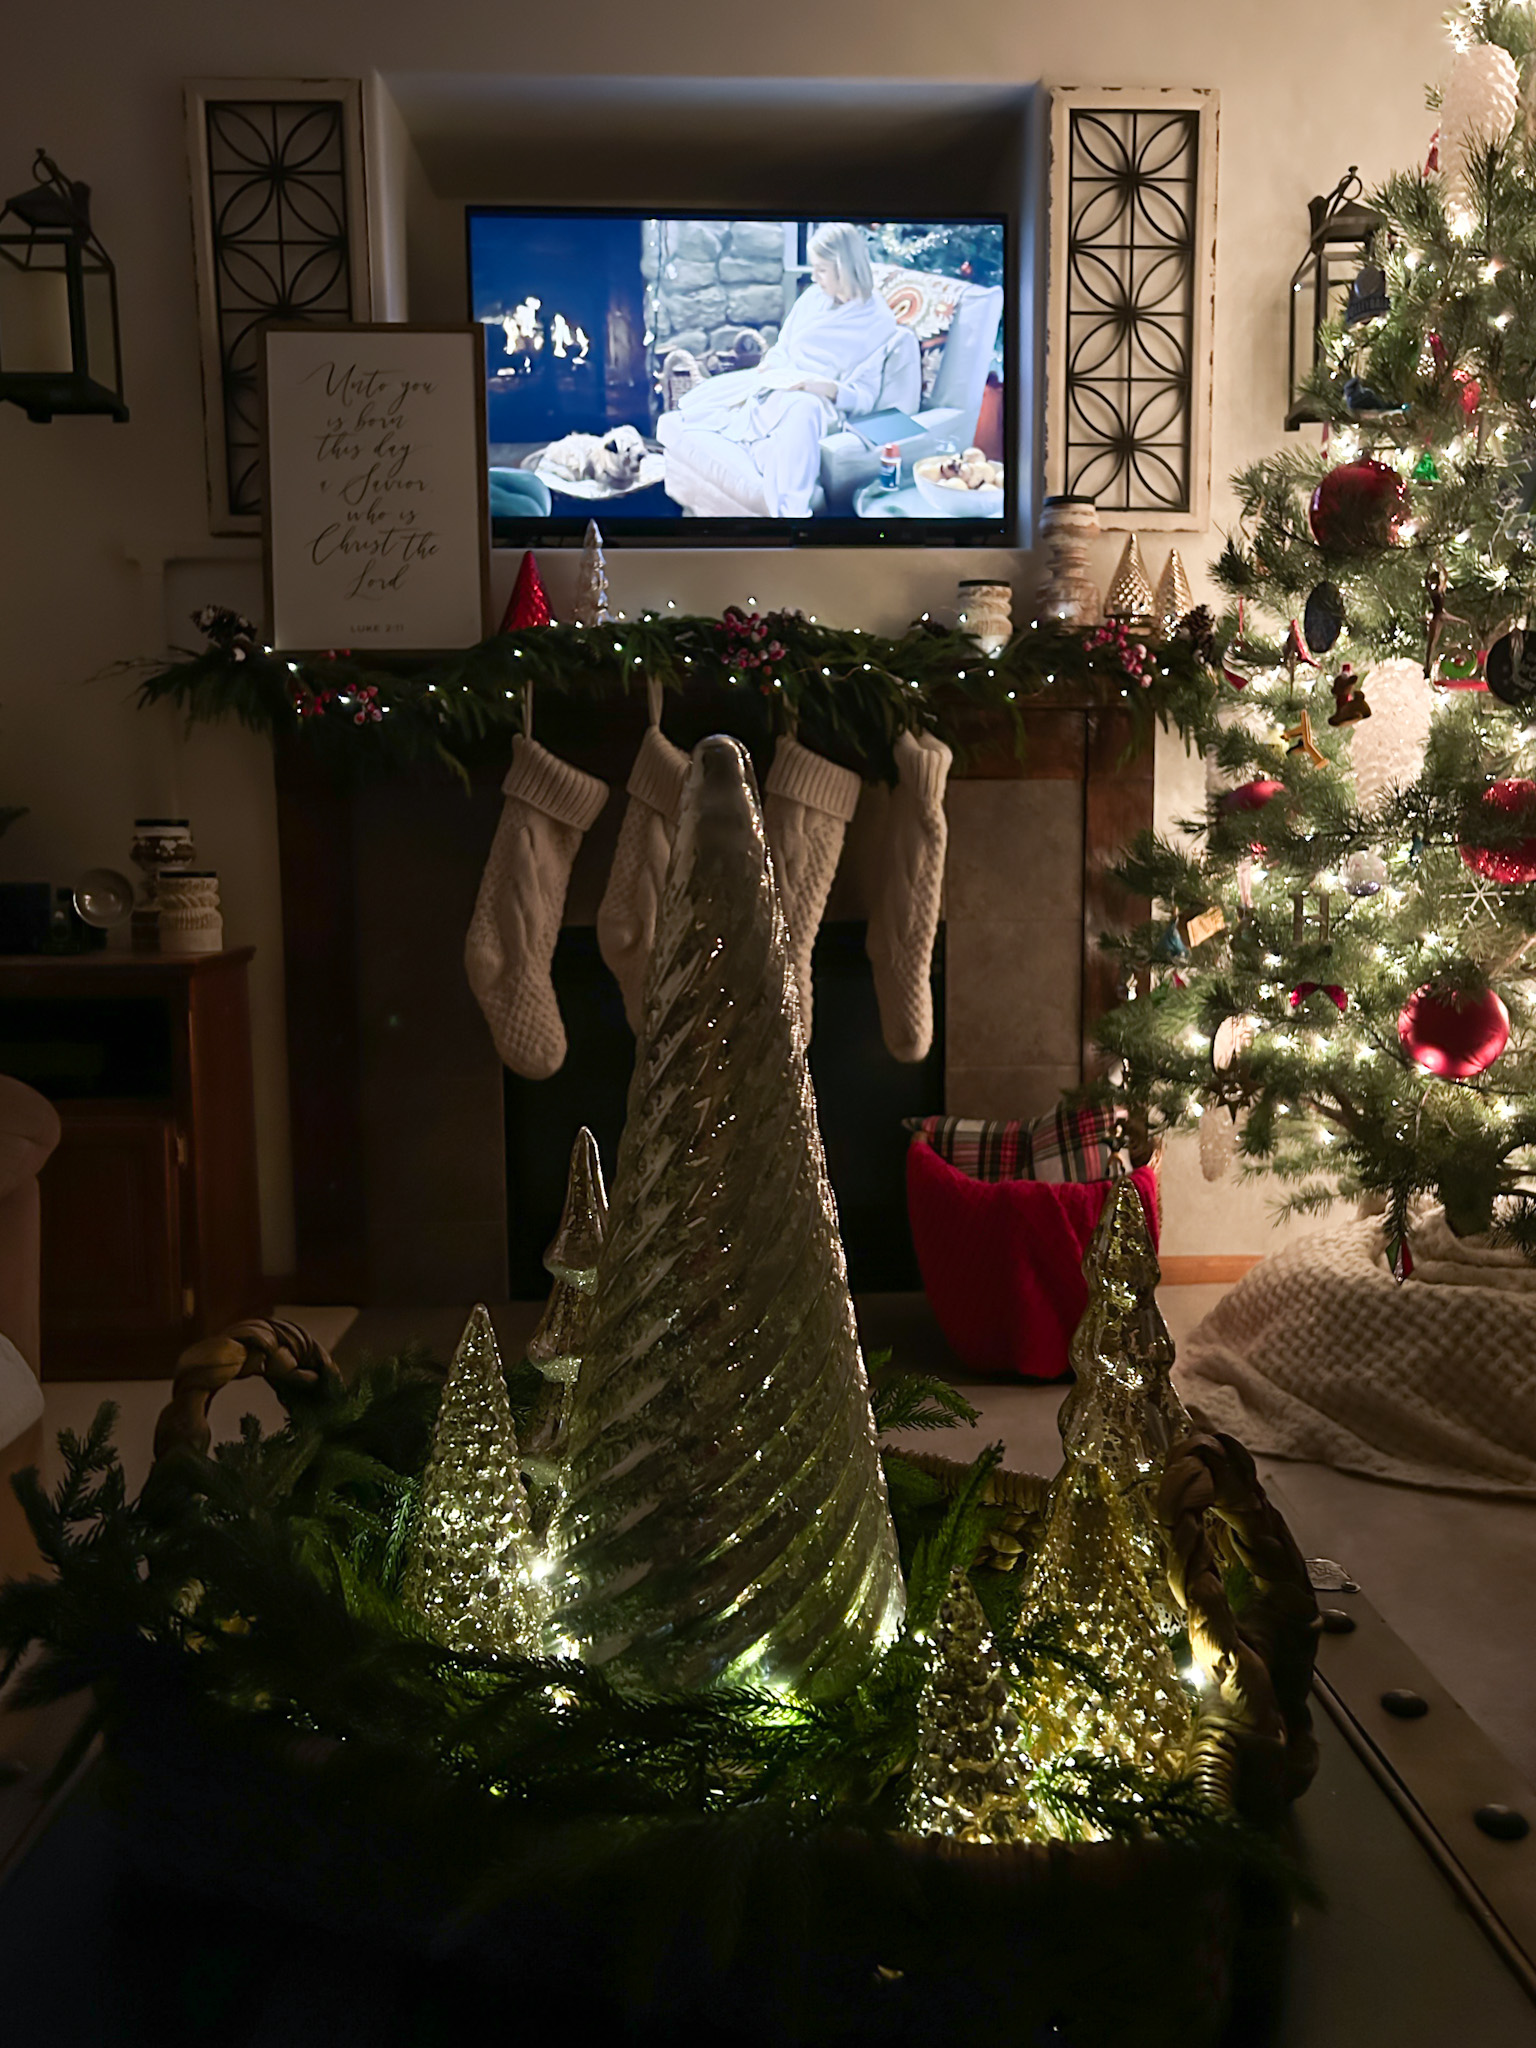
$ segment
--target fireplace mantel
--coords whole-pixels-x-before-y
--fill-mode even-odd
[[[291,1298],[371,1303],[506,1297],[507,1226],[501,1068],[462,972],[462,938],[499,813],[501,750],[474,767],[467,791],[445,771],[411,771],[347,786],[298,739],[279,747],[277,765],[298,1264]],[[1097,944],[1103,929],[1147,914],[1118,891],[1108,864],[1152,815],[1152,749],[1132,754],[1128,713],[1036,698],[1022,706],[1024,748],[997,714],[957,705],[946,916],[946,1107],[963,1114],[1032,1114],[1093,1068],[1092,1026],[1116,997],[1113,964]],[[570,700],[539,707],[538,737],[614,789],[572,875],[566,921],[590,925],[623,811],[623,788],[645,721],[640,703],[596,708]],[[767,709],[727,696],[667,711],[668,734],[684,746],[711,730],[736,730],[765,770],[772,746]],[[828,917],[862,918],[861,883],[877,853],[881,790],[871,789],[855,823]]]

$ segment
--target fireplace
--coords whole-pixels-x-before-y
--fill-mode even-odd
[[[905,1218],[902,1118],[942,1112],[944,1080],[942,1021],[929,1057],[915,1066],[898,1064],[885,1050],[865,944],[865,923],[851,919],[824,922],[813,958],[815,1028],[810,1061],[829,1176],[835,1189],[852,1287],[857,1291],[894,1292],[920,1287]],[[529,1082],[509,1073],[504,1078],[504,1136],[507,1194],[508,1291],[512,1299],[542,1299],[550,1284],[541,1262],[563,1202],[567,1158],[576,1132],[584,1122],[595,1132],[607,1174],[612,1175],[635,1050],[615,983],[599,957],[594,926],[566,925],[557,949],[553,976],[570,1043],[566,1062],[549,1081]],[[942,929],[933,974],[936,1018],[944,1015]]]
[[[581,1122],[594,1128],[611,1175],[634,1050],[615,986],[597,956],[594,922],[624,807],[623,787],[644,723],[640,705],[593,713],[590,706],[540,707],[540,740],[607,781],[614,793],[583,845],[572,875],[555,975],[571,1051],[557,1076],[535,1085],[504,1073],[463,974],[462,941],[500,809],[501,752],[474,765],[467,790],[441,770],[406,771],[348,788],[298,740],[280,751],[278,769],[299,1271],[280,1280],[288,1299],[410,1306],[540,1297],[548,1288],[540,1257],[557,1221],[570,1144]],[[996,1116],[1039,1115],[1083,1075],[1092,1023],[1114,991],[1097,933],[1125,911],[1105,870],[1110,853],[1151,816],[1151,751],[1128,760],[1125,717],[1041,702],[1027,707],[1023,753],[994,721],[966,728],[950,789],[945,919],[935,963],[936,1043],[923,1064],[904,1068],[883,1050],[864,944],[865,919],[881,857],[884,789],[865,788],[818,942],[811,1069],[855,1287],[864,1292],[902,1291],[918,1284],[905,1222],[902,1117],[939,1112]],[[732,725],[765,770],[773,736],[731,699],[692,705],[674,717],[669,701],[668,730],[680,745]]]

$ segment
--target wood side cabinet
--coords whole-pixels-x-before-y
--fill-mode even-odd
[[[64,1127],[61,1143],[40,1177],[42,1212],[42,1373],[44,1378],[168,1377],[181,1347],[262,1306],[250,1024],[246,976],[251,947],[200,956],[106,954],[0,958],[0,1069],[31,1083],[54,1102]]]

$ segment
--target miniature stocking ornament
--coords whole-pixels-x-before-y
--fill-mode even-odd
[[[545,1079],[562,1065],[567,1045],[550,974],[572,864],[581,840],[608,799],[608,785],[553,756],[529,737],[518,735],[513,742],[513,764],[502,786],[505,802],[465,942],[465,969],[503,1062],[526,1079]]]
[[[884,1042],[895,1059],[913,1063],[926,1057],[933,1042],[933,1011],[930,978],[933,947],[939,918],[947,839],[944,794],[952,759],[952,750],[934,735],[902,733],[894,744],[899,780],[890,804],[884,876],[868,925],[867,950],[872,963]]]
[[[634,1031],[639,1029],[645,976],[655,936],[657,910],[674,839],[677,813],[691,758],[665,738],[659,727],[657,703],[627,784],[628,806],[621,826],[609,879],[596,917],[599,952],[619,982],[627,1020]]]
[[[764,823],[789,938],[793,973],[798,993],[803,1037],[808,1044],[812,1026],[812,954],[816,934],[829,896],[848,823],[854,814],[861,786],[859,775],[811,752],[791,736],[781,736],[765,784]]]

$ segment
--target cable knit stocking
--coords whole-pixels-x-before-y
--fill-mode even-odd
[[[787,927],[805,1040],[809,1041],[812,1025],[812,949],[833,881],[847,826],[857,805],[861,785],[858,775],[811,752],[792,737],[782,736],[765,783],[764,823]]]
[[[513,763],[503,784],[504,805],[465,941],[465,963],[470,985],[486,1017],[500,1058],[515,1072],[528,1079],[546,1079],[562,1065],[567,1045],[550,974],[571,868],[581,839],[607,801],[608,785],[562,761],[521,734],[513,740]]]
[[[629,801],[621,826],[609,879],[596,917],[600,953],[619,983],[630,1028],[639,1031],[645,977],[655,936],[657,910],[674,839],[676,816],[691,758],[665,738],[658,726],[648,726],[627,785]]]
[[[952,759],[951,749],[934,735],[903,733],[894,744],[899,780],[890,802],[883,877],[868,925],[867,950],[871,960],[885,1043],[895,1059],[914,1063],[928,1056],[934,1034],[930,976],[933,948],[940,911],[947,839],[944,795]]]

